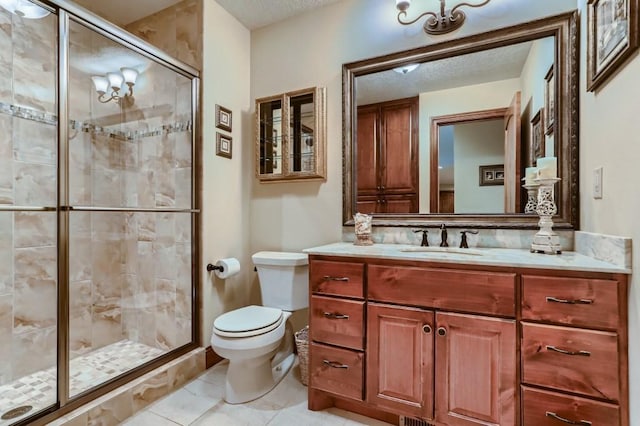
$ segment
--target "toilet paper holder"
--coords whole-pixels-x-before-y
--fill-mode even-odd
[[[224,272],[224,267],[222,266],[214,265],[210,263],[208,265],[207,263],[206,269],[208,272],[217,271]]]

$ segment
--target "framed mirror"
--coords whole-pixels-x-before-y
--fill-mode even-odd
[[[557,157],[559,183],[554,187],[558,213],[554,218],[554,229],[573,229],[578,227],[578,14],[573,12],[397,53],[346,64],[343,68],[343,224],[352,225],[355,212],[374,213],[374,226],[434,226],[443,223],[455,227],[498,228],[536,228],[539,217],[534,213],[524,213],[528,194],[523,187],[526,167],[534,166],[539,157]]]

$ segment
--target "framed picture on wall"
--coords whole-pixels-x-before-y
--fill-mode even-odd
[[[545,76],[545,115],[544,119],[545,123],[545,134],[549,135],[553,133],[555,120],[555,86],[554,69],[553,64]]]
[[[589,91],[593,91],[609,78],[616,69],[637,49],[639,41],[638,26],[639,15],[638,8],[639,0],[588,0],[587,7],[587,18],[588,22],[587,35],[587,85]]]
[[[228,109],[216,104],[215,108],[215,123],[217,128],[230,132],[232,131],[232,112]]]
[[[531,139],[530,156],[532,165],[535,165],[537,159],[545,156],[545,133],[543,123],[543,109],[541,108],[534,116],[531,121]]]
[[[224,135],[219,132],[216,132],[216,155],[231,159],[232,157],[232,137]]]
[[[499,164],[497,165],[491,165],[479,166],[479,186],[504,185],[504,164]]]

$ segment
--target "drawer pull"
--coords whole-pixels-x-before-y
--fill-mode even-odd
[[[558,348],[554,346],[547,345],[545,350],[561,353],[566,355],[579,356],[590,356],[591,352],[581,350],[579,351],[570,351]]]
[[[326,318],[333,319],[349,319],[349,315],[346,315],[337,313],[323,312],[323,314]]]
[[[547,296],[546,299],[547,302],[552,302],[566,304],[592,304],[594,300],[588,299],[575,299],[573,300],[561,299],[554,297]]]
[[[324,361],[323,359],[323,363],[333,368],[342,369],[348,369],[349,367],[348,365],[342,364],[338,362],[334,361],[330,361],[325,359]]]
[[[324,276],[323,279],[325,282],[328,281],[337,281],[348,282],[350,278],[346,277],[338,277],[328,276]]]
[[[546,417],[550,417],[565,423],[573,425],[581,425],[588,426],[592,425],[592,422],[584,420],[576,421],[570,420],[557,415],[556,413],[551,412],[547,411],[546,413]]]

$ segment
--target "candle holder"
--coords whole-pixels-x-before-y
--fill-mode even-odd
[[[534,180],[539,187],[538,189],[536,213],[540,216],[539,225],[540,229],[533,239],[531,246],[531,252],[551,254],[561,254],[560,238],[553,230],[553,222],[552,218],[557,212],[557,207],[555,203],[554,191],[554,187],[559,178],[539,178]]]
[[[538,190],[540,185],[536,183],[533,184],[529,183],[521,186],[527,190],[527,198],[528,196],[527,202],[525,206],[524,213],[527,214],[537,213],[538,197]]]

